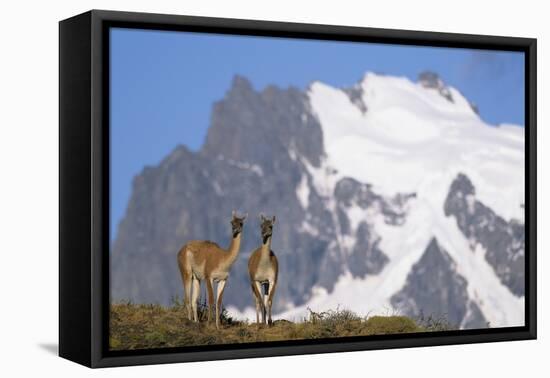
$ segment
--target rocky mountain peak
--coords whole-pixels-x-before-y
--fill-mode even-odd
[[[467,282],[464,277],[457,273],[456,264],[447,251],[441,247],[436,238],[432,238],[420,260],[415,264],[408,275],[406,285],[397,293],[391,299],[392,304],[408,315],[414,317],[430,316],[436,319],[442,317],[455,327],[466,328],[477,328],[486,326],[486,321],[478,306],[468,298],[467,287]]]
[[[471,250],[475,251],[478,246],[485,250],[485,259],[494,269],[501,282],[505,285],[517,296],[523,296],[525,288],[525,226],[516,220],[507,221],[475,197],[475,189],[469,178],[463,174],[459,174],[453,181],[444,205],[444,211],[446,216],[455,218],[459,228],[469,242]]]
[[[450,90],[443,81],[438,74],[432,71],[424,71],[419,74],[418,79],[419,84],[425,88],[432,89],[438,91],[440,95],[450,102],[454,102],[454,100]]]
[[[230,89],[222,100],[214,104],[211,119],[211,124],[201,153],[210,158],[221,157],[242,163],[257,164],[266,172],[272,172],[278,166],[291,164],[289,151],[294,150],[298,154],[305,157],[312,165],[318,166],[324,153],[322,131],[317,119],[311,111],[306,95],[294,88],[282,89],[272,85],[261,91],[255,91],[247,79],[236,76]]]
[[[463,173],[459,173],[452,183],[450,189],[449,194],[449,198],[455,196],[464,197],[468,195],[475,195],[475,188],[472,183],[470,179]]]
[[[252,84],[249,79],[245,77],[238,74],[233,77],[229,91],[232,95],[235,95],[245,93],[249,93],[254,91]]]

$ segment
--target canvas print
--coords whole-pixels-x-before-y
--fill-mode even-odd
[[[525,81],[525,58],[522,52],[194,33],[189,32],[110,28],[110,273],[109,348],[115,351],[351,337],[523,326],[525,322]]]

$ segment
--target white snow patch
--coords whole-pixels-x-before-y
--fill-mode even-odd
[[[296,189],[296,193],[297,197],[301,204],[304,209],[307,209],[309,204],[309,198],[310,192],[308,180],[306,175],[302,175],[301,179]]]
[[[367,209],[363,209],[356,205],[354,205],[347,209],[346,214],[350,222],[351,235],[355,235],[356,232],[359,226],[362,222],[366,222],[370,219],[367,215]]]
[[[263,170],[259,165],[255,164],[251,164],[246,162],[242,162],[227,158],[221,155],[218,155],[218,160],[223,160],[229,163],[229,164],[241,169],[246,170],[252,171],[254,173],[259,176],[263,176]]]
[[[217,195],[221,196],[223,195],[223,191],[220,186],[218,182],[214,180],[213,182],[213,186],[214,190],[215,191]]]
[[[235,319],[235,320],[244,321],[255,321],[256,319],[256,312],[255,308],[251,307],[246,307],[245,309],[241,310],[240,311],[237,307],[231,306],[227,306],[226,308],[231,317]],[[250,296],[252,302],[252,293],[250,290]]]
[[[298,232],[306,233],[311,235],[315,237],[319,236],[319,231],[306,220],[302,222],[298,229]]]
[[[470,245],[461,232],[453,218],[440,219],[436,226],[436,233],[439,243],[450,255],[457,264],[458,273],[467,280],[469,297],[477,303],[485,317],[489,322],[491,327],[516,326],[523,326],[525,317],[524,308],[524,297],[517,297],[504,285],[500,281],[493,269],[485,259],[485,252],[481,246],[477,244],[475,252],[470,251]]]

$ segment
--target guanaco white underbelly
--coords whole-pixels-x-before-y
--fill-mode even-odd
[[[272,267],[269,261],[265,262],[260,261],[260,262],[254,278],[255,280],[261,282],[274,281],[274,272]]]

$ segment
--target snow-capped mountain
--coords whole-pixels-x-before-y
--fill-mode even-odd
[[[477,109],[457,89],[446,86],[435,73],[422,73],[416,83],[404,78],[367,73],[353,88],[335,88],[319,82],[312,83],[305,93],[294,88],[282,89],[271,86],[258,93],[245,78],[236,77],[224,99],[215,104],[205,145],[196,154],[180,146],[156,167],[146,168],[134,181],[132,197],[113,246],[111,283],[113,299],[165,303],[183,291],[174,258],[180,246],[190,239],[209,239],[224,245],[229,243],[229,215],[232,208],[278,215],[272,247],[280,260],[280,277],[274,306],[279,317],[298,318],[306,315],[307,309],[322,311],[340,306],[365,314],[400,312],[409,315],[445,315],[451,323],[466,328],[524,325],[524,129],[513,125],[492,126],[482,122]],[[228,282],[224,302],[233,313],[251,317],[253,303],[246,272],[246,257],[260,242],[257,219],[246,225],[242,252]]]

